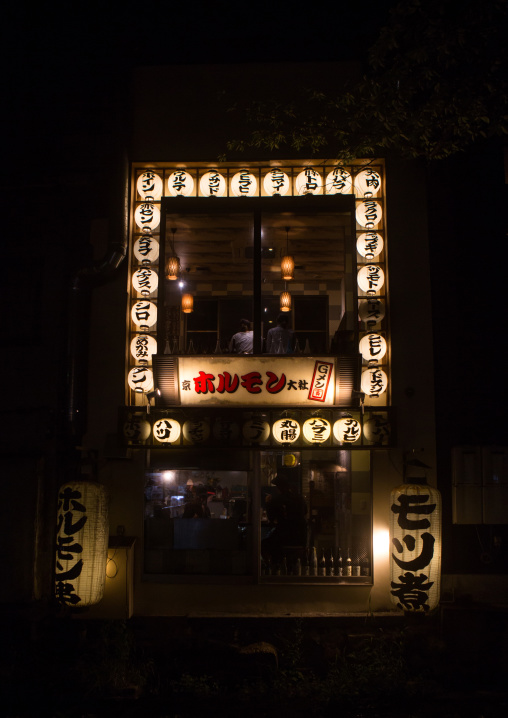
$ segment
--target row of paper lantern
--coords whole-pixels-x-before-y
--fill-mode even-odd
[[[325,176],[324,184],[322,173],[312,168],[305,168],[295,178],[295,195],[318,194],[326,193],[330,195],[339,194],[352,194],[354,185],[354,194],[358,197],[366,198],[379,196],[382,185],[380,173],[372,168],[366,168],[357,173],[353,180],[352,174],[343,167],[336,167]],[[138,178],[136,186],[139,196],[146,200],[155,201],[162,197],[164,186],[161,176],[152,170],[145,170]],[[216,169],[204,173],[199,180],[199,194],[204,197],[227,197],[227,181],[225,176]],[[234,174],[230,181],[230,193],[236,197],[246,196],[250,197],[258,195],[258,177],[248,169],[242,169]],[[284,196],[290,194],[291,182],[289,175],[280,168],[273,168],[265,174],[262,181],[264,192],[270,196]],[[194,195],[196,183],[194,175],[184,170],[174,170],[167,179],[167,191],[171,197]]]
[[[271,435],[280,444],[294,444],[302,437],[308,444],[319,445],[328,442],[331,436],[340,444],[353,444],[359,441],[362,431],[360,422],[352,417],[347,417],[337,420],[333,423],[321,417],[311,417],[302,424],[294,418],[286,417],[276,420],[271,426],[265,419],[254,417],[245,422],[240,429],[238,423],[225,417],[216,419],[211,427],[208,419],[199,419],[187,420],[182,424],[176,419],[171,417],[156,419],[151,427],[150,422],[141,417],[134,417],[124,422],[124,437],[136,443],[148,440],[151,434],[156,442],[163,445],[179,444],[182,436],[186,443],[194,445],[208,441],[211,435],[217,441],[235,441],[239,439],[241,430],[243,439],[253,444],[265,443]],[[364,423],[364,435],[367,441],[382,444],[381,434],[385,440],[389,435],[389,423],[382,417],[375,416]]]
[[[383,214],[381,203],[373,199],[357,200],[355,214],[358,225],[363,228],[371,230],[379,226],[381,222]],[[160,210],[157,204],[152,201],[148,201],[138,204],[134,213],[134,219],[137,226],[142,232],[149,233],[156,229],[160,223]]]

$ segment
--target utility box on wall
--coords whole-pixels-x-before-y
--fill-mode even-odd
[[[508,447],[455,447],[452,451],[453,481],[453,524],[508,524]]]

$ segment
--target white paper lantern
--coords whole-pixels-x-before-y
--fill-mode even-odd
[[[151,427],[149,422],[139,416],[135,415],[130,417],[124,422],[123,429],[124,437],[127,439],[129,443],[137,443],[146,441],[149,437],[151,433]]]
[[[280,168],[273,168],[264,176],[263,185],[264,189],[267,195],[272,196],[283,196],[287,194],[290,188],[290,180],[287,174]]]
[[[272,429],[273,438],[279,443],[284,444],[291,444],[298,440],[301,431],[299,422],[290,418],[283,418],[274,422]]]
[[[133,367],[128,374],[128,384],[131,389],[138,393],[144,392],[145,393],[151,391],[153,387],[153,371],[144,365]]]
[[[336,440],[340,443],[344,443],[349,444],[354,443],[360,439],[361,435],[361,423],[352,417],[345,417],[336,421],[333,426],[333,433]]]
[[[312,168],[307,168],[299,173],[296,179],[295,183],[296,195],[321,194],[322,188],[322,178],[320,173]]]
[[[377,232],[367,232],[360,235],[357,240],[357,250],[360,255],[370,261],[381,254],[384,246],[383,238]]]
[[[384,272],[380,265],[376,264],[369,264],[361,267],[358,272],[357,279],[359,288],[370,295],[378,294],[384,285],[385,278],[384,276]]]
[[[385,372],[378,367],[370,367],[362,372],[361,381],[361,389],[369,398],[376,398],[386,391],[388,383],[388,378]]]
[[[383,415],[374,415],[364,423],[363,431],[365,439],[370,442],[377,445],[387,445],[389,441],[391,433],[391,427],[387,416]]]
[[[133,248],[133,252],[136,259],[143,264],[151,263],[155,263],[159,255],[159,243],[149,234],[144,234],[135,241]]]
[[[303,425],[303,435],[306,441],[312,444],[321,444],[326,442],[331,436],[331,425],[327,420],[320,417],[313,417],[306,420]]]
[[[145,203],[139,204],[134,213],[135,224],[144,232],[150,232],[159,226],[160,222],[160,210],[155,204],[147,202]]]
[[[152,335],[144,334],[136,334],[131,341],[130,346],[131,356],[140,364],[144,364],[151,363],[152,359],[152,355],[157,353],[157,341]]]
[[[205,197],[223,197],[226,193],[226,181],[223,175],[218,172],[213,170],[205,173],[201,178],[199,184],[200,194]]]
[[[382,216],[382,208],[380,203],[376,201],[367,199],[357,203],[356,208],[356,221],[360,226],[368,229],[372,229],[381,223]]]
[[[163,183],[161,177],[152,170],[145,170],[138,178],[136,186],[138,193],[144,200],[152,201],[160,200],[163,190]]]
[[[352,178],[350,172],[342,167],[336,167],[327,175],[326,182],[326,193],[330,195],[341,194],[350,194],[352,187]]]
[[[440,594],[441,558],[441,497],[439,491],[425,484],[415,483],[405,483],[392,490],[390,498],[390,548],[391,600],[400,609],[407,612],[427,613],[438,607]]]
[[[381,187],[381,177],[378,171],[371,168],[366,168],[357,174],[355,178],[355,195],[358,197],[363,197],[367,198],[376,196],[380,193]]]
[[[170,174],[167,182],[169,194],[173,197],[180,196],[189,196],[193,194],[194,188],[194,178],[188,172],[181,170],[177,170]]]
[[[243,424],[242,430],[242,434],[245,440],[251,443],[256,444],[263,443],[269,438],[270,432],[270,427],[268,423],[260,417],[252,417]]]
[[[108,507],[106,490],[101,484],[84,481],[65,483],[58,492],[55,582],[55,593],[58,603],[76,608],[97,604],[103,597],[106,574],[108,543]]]
[[[360,341],[359,346],[360,352],[364,360],[369,361],[378,361],[385,356],[387,349],[387,344],[385,339],[382,335],[375,333],[371,333],[364,336]]]
[[[187,420],[183,426],[183,434],[185,441],[191,444],[199,444],[208,440],[210,433],[210,422],[206,419],[197,419],[195,420]]]
[[[359,301],[359,315],[361,320],[368,325],[374,325],[381,321],[385,315],[385,307],[384,302],[380,299],[373,297]]]
[[[145,266],[142,266],[135,270],[132,276],[132,285],[135,291],[145,296],[148,296],[156,291],[158,286],[158,273]]]
[[[181,426],[179,422],[172,418],[163,418],[154,422],[152,431],[153,433],[154,440],[161,443],[168,443],[172,444],[176,442],[180,439],[181,431]]]
[[[157,308],[155,304],[146,300],[139,300],[133,306],[131,312],[131,318],[135,325],[144,328],[148,328],[154,325],[157,320]]]
[[[239,197],[247,197],[256,196],[257,192],[257,179],[250,171],[245,169],[235,174],[231,180],[231,191],[234,196]]]
[[[225,416],[216,419],[213,424],[213,435],[215,439],[224,442],[235,441],[240,436],[240,430],[238,424]]]

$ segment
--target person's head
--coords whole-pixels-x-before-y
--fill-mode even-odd
[[[283,327],[287,327],[288,323],[288,319],[287,313],[280,313],[277,318],[277,323],[278,325]]]
[[[250,321],[246,319],[241,319],[240,322],[240,327],[241,331],[249,331],[250,329]]]

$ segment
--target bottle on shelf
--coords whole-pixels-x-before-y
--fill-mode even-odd
[[[309,557],[309,553],[308,549],[306,549],[303,555],[302,575],[307,576],[311,575],[310,574]]]
[[[365,553],[362,557],[360,562],[361,574],[363,576],[367,576],[367,577],[371,575],[371,570],[370,561],[368,553]]]
[[[352,575],[358,577],[360,576],[360,562],[359,553],[357,549],[353,554],[352,571]]]
[[[340,547],[339,547],[337,556],[336,571],[336,575],[339,576],[343,576],[343,561]]]
[[[318,564],[316,548],[314,545],[311,550],[311,554],[310,573],[311,576],[317,576],[318,574]]]
[[[285,576],[288,575],[288,571],[286,555],[285,557],[284,555],[281,564],[281,569],[280,573]]]
[[[295,564],[294,574],[297,576],[301,576],[302,574],[302,568],[301,561],[300,557],[297,557]]]
[[[351,560],[349,548],[348,547],[346,562],[345,571],[345,575],[347,576],[351,576],[352,574],[352,560]]]
[[[319,562],[319,576],[326,576],[326,562],[324,549],[322,549],[321,554],[321,556]]]
[[[330,554],[326,569],[326,575],[332,577],[330,576],[334,576],[334,560],[333,549],[330,549]]]

